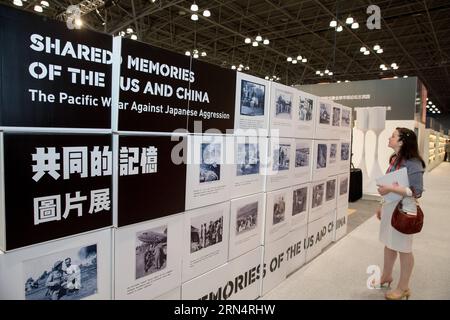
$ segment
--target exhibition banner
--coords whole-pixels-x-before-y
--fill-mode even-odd
[[[118,149],[119,153],[118,168],[118,203],[117,222],[119,227],[182,212],[185,210],[186,170],[186,165],[183,161],[182,150],[186,150],[185,136],[156,136],[152,135],[142,136],[119,136]]]
[[[83,29],[78,30],[70,29],[68,24],[56,21],[30,13],[0,6],[0,42],[2,46],[0,53],[1,72],[0,77],[0,126],[27,127],[87,128],[106,129],[111,128],[111,90],[112,36]]]
[[[212,128],[218,129],[222,133],[226,133],[226,129],[233,129],[234,123],[234,98],[236,82],[236,72],[193,59],[189,57],[128,39],[122,39],[121,49],[122,59],[120,77],[119,115],[119,130],[132,131],[172,132],[178,129],[186,129],[190,132],[200,133]],[[194,121],[201,121],[195,128]]]
[[[111,135],[77,134],[34,134],[4,133],[4,160],[4,183],[6,250],[13,249],[112,225],[112,150]]]

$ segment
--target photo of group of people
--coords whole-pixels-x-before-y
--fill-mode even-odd
[[[167,225],[166,225],[136,233],[136,279],[146,276],[158,271],[162,270],[166,267],[167,255]]]
[[[247,116],[260,116],[264,115],[265,91],[265,87],[264,85],[245,80],[242,80],[241,83],[240,110],[240,114]]]
[[[257,224],[258,206],[258,202],[253,202],[242,207],[238,208],[237,212],[236,223],[236,235],[240,235],[256,228]]]
[[[341,116],[341,109],[337,107],[333,107],[333,113],[332,122],[332,126],[340,126]]]
[[[326,201],[329,201],[335,199],[336,189],[336,179],[331,180],[327,181],[326,186]]]
[[[320,104],[320,113],[319,120],[320,124],[325,124],[329,125],[330,123],[331,110],[331,106],[329,104],[321,103]]]
[[[312,195],[312,208],[318,207],[322,205],[324,197],[325,190],[324,189],[324,184],[320,184],[313,186]]]
[[[275,116],[278,118],[287,119],[291,119],[292,100],[293,96],[292,93],[287,92],[279,90],[276,90],[275,95]]]
[[[348,178],[343,178],[345,179],[340,180],[340,187],[339,192],[340,196],[341,196],[347,193],[348,191]]]
[[[350,127],[350,110],[342,109],[342,113],[341,124],[342,127]]]
[[[325,144],[318,144],[317,163],[317,169],[321,169],[326,167],[327,163],[327,145]]]
[[[246,144],[238,144],[237,151],[237,173],[236,171],[237,176],[249,175],[254,174],[259,174],[260,168],[260,164],[259,151],[258,144],[244,143]]]
[[[286,204],[285,200],[284,195],[277,195],[274,200],[273,211],[273,225],[275,225],[284,221],[285,219]]]
[[[310,148],[306,147],[297,147],[296,150],[295,167],[305,167],[309,166],[310,150]]]
[[[300,188],[293,191],[293,211],[292,215],[294,216],[301,213],[306,211],[307,207],[307,198],[308,188],[306,187],[302,187],[304,188]]]
[[[309,98],[303,97],[301,95],[300,99],[299,114],[299,120],[307,122],[312,120],[313,112],[313,100]]]
[[[215,213],[202,215],[191,219],[191,237],[190,241],[191,249],[191,253],[193,253],[203,249],[222,242],[223,232],[223,218],[222,213],[223,212],[219,211]]]
[[[201,143],[201,158],[199,180],[200,183],[208,182],[220,180],[221,156],[221,144],[217,143]]]
[[[348,143],[342,143],[341,146],[341,159],[342,161],[346,161],[349,160],[350,146],[350,144]]]
[[[280,171],[287,170],[289,169],[290,159],[290,145],[288,144],[279,144],[277,148],[273,151],[273,170],[276,171]]]
[[[337,152],[337,144],[331,144],[330,147],[330,162],[329,160],[330,164],[331,164],[336,162]]]
[[[24,262],[24,270],[25,288],[25,300],[78,300],[97,293],[97,244],[92,245],[71,249]]]

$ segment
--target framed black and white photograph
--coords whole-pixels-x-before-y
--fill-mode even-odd
[[[318,185],[314,185],[312,191],[312,208],[315,208],[320,206],[323,204],[325,192],[324,188],[324,184],[316,184]]]
[[[335,199],[336,191],[336,179],[331,179],[333,180],[328,180],[326,184],[326,201],[330,201],[334,199]]]
[[[200,174],[199,181],[200,183],[216,181],[220,180],[221,156],[221,144],[217,143],[201,143],[201,155]]]
[[[240,235],[256,228],[258,223],[258,202],[253,202],[238,208],[236,218],[236,235]]]
[[[149,275],[155,272],[165,269],[167,262],[167,231],[168,229],[167,224],[159,227],[143,231],[136,233],[136,280]]]
[[[292,93],[277,89],[275,91],[275,115],[277,118],[289,120],[292,119],[292,113],[293,95]]]
[[[348,190],[348,177],[347,177],[343,179],[340,179],[340,182],[339,195],[342,196],[346,194],[347,194]]]
[[[320,104],[319,117],[319,123],[322,124],[326,125],[330,125],[331,111],[331,106],[332,105],[321,102]]]
[[[307,188],[306,186],[301,188],[293,190],[293,209],[292,216],[294,216],[306,211],[307,209],[308,198],[307,200],[308,192],[308,186]]]
[[[286,202],[285,195],[281,194],[282,195],[276,195],[274,199],[273,208],[273,225],[279,224],[285,220],[286,208]]]
[[[330,145],[330,158],[329,160],[330,164],[335,163],[336,163],[337,153],[337,144],[333,143],[331,144]]]
[[[310,158],[310,148],[308,147],[301,147],[297,146],[296,151],[295,166],[296,168],[301,167],[307,167],[309,166]]]
[[[237,156],[236,175],[239,176],[248,175],[259,174],[260,168],[260,160],[258,144],[252,143],[247,143],[243,144],[238,144],[237,151]]]
[[[301,96],[300,95],[299,108],[299,112],[298,116],[299,120],[303,122],[307,122],[312,121],[314,108],[313,110],[313,99],[307,97]]]
[[[350,126],[351,110],[349,109],[344,108],[342,109],[341,126],[344,127],[349,128]]]
[[[273,171],[280,171],[289,170],[290,160],[290,147],[292,147],[288,144],[279,144],[275,150],[273,150]]]
[[[327,164],[327,144],[320,144],[319,142],[318,146],[317,151],[318,149],[317,158],[317,164],[316,168],[319,169],[326,168]]]
[[[26,261],[23,262],[24,277],[25,281],[24,286],[26,300],[78,300],[96,294],[98,290],[97,275],[97,244],[79,247],[63,251],[49,255]]]
[[[208,247],[221,243],[223,239],[223,216],[221,211],[213,212],[213,213],[191,218],[190,247],[191,248],[190,252],[193,253]]]
[[[332,122],[332,126],[340,127],[341,117],[341,109],[338,107],[333,107],[333,113]]]
[[[253,82],[246,80],[241,80],[240,108],[240,114],[247,116],[263,116],[265,112],[264,108],[265,100],[266,89],[264,85]]]
[[[341,161],[347,161],[349,160],[350,148],[350,144],[348,143],[341,143]]]

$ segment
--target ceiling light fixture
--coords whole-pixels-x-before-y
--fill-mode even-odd
[[[292,64],[297,64],[298,61],[295,59],[292,61]]]
[[[381,54],[385,51],[382,49],[381,49],[377,50],[378,55],[379,54]]]
[[[367,49],[364,53],[364,55],[370,55],[370,51],[368,50]]]
[[[257,42],[261,42],[263,40],[261,35],[257,35],[255,39]]]
[[[329,72],[329,76],[333,76],[334,73],[333,72]]]
[[[43,12],[43,10],[42,6],[38,5],[35,5],[34,7],[34,11],[41,13]]]
[[[191,20],[196,21],[198,21],[198,15],[196,14],[192,14],[191,16]]]
[[[359,27],[359,23],[358,22],[354,22],[353,24],[352,22],[351,29],[358,29]]]
[[[363,53],[368,49],[364,46],[360,48],[360,52]]]
[[[207,54],[204,50],[203,52],[202,50],[201,55],[203,57],[207,56]]]
[[[343,28],[340,24],[336,29],[337,32],[342,32],[343,30]]]
[[[338,79],[337,83],[341,83],[340,79],[339,81]]]
[[[350,25],[353,24],[354,20],[351,16],[348,16],[346,20],[346,24]]]
[[[232,64],[231,69],[236,70],[236,66],[234,64],[233,66]]]
[[[203,11],[203,16],[206,17],[210,17],[211,16],[211,12],[207,9]]]
[[[14,5],[22,7],[20,6],[23,6],[23,4],[21,0],[14,0],[13,3]]]
[[[404,75],[403,78],[408,78],[408,76],[406,75]]]
[[[257,41],[253,41],[252,45],[253,47],[257,47],[258,46],[258,42]]]
[[[248,70],[250,69],[249,66],[247,66],[243,69]]]
[[[297,60],[302,60],[303,57],[300,55],[298,55],[297,58]]]
[[[373,49],[376,51],[381,49],[380,44],[379,46],[378,44],[374,46]]]
[[[133,33],[133,29],[129,27],[129,28],[126,29],[127,34],[132,34]]]
[[[263,44],[265,45],[269,45],[270,42],[269,39],[265,38],[267,39],[264,39]]]
[[[132,41],[133,40],[137,40],[137,35],[133,34],[131,36]]]
[[[246,44],[250,44],[252,42],[251,39],[247,37],[247,39],[246,37],[244,41]]]
[[[194,53],[193,58],[197,59],[199,57],[198,53]]]
[[[290,62],[293,60],[292,57],[287,57],[287,61]]]
[[[380,69],[385,69],[386,68],[385,64],[381,64],[380,67]]]
[[[46,1],[42,1],[40,2],[42,6],[48,8],[49,7],[49,3]]]
[[[190,10],[194,12],[197,12],[199,8],[197,4],[195,2],[190,6]]]
[[[186,56],[190,56],[191,54],[191,52],[190,51],[186,51],[185,54]]]
[[[303,58],[302,61],[304,63],[306,63],[308,61],[307,58]]]
[[[326,74],[328,74],[330,72],[327,68],[324,72]]]
[[[268,80],[269,80],[269,76],[266,76],[265,79]]]
[[[329,25],[329,26],[333,28],[337,27],[337,21],[336,20],[332,20]]]
[[[320,75],[321,73],[321,71],[317,70],[316,73],[316,75]]]
[[[345,83],[349,83],[350,81],[349,80],[345,80]]]

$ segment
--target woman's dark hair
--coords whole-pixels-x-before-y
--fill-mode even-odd
[[[415,132],[407,128],[397,127],[396,129],[399,135],[399,141],[403,142],[398,155],[399,155],[400,159],[404,160],[415,159],[419,160],[424,168],[426,167],[425,163],[419,153],[418,148],[417,136],[416,136]],[[390,162],[395,155],[395,154],[390,157]]]

